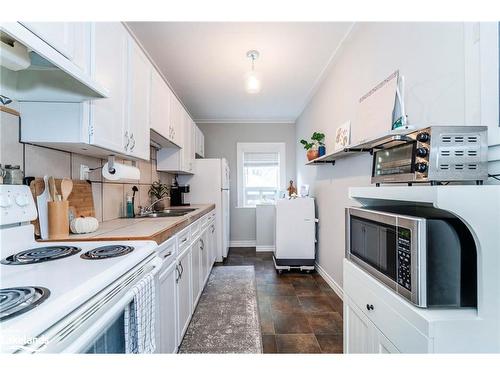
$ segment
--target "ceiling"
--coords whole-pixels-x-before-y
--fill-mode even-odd
[[[195,121],[202,122],[274,122],[292,122],[300,115],[333,55],[352,24],[339,22],[323,23],[318,22],[276,23],[131,22],[127,24],[166,78]],[[261,57],[256,61],[255,68],[261,77],[262,87],[260,94],[248,94],[244,88],[244,77],[252,65],[246,56],[246,51],[257,48]]]

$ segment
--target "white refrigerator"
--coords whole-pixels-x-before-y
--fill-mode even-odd
[[[186,197],[186,201],[192,204],[200,204],[215,203],[216,209],[217,255],[216,261],[221,261],[227,256],[229,247],[230,225],[230,170],[226,159],[195,159],[193,171],[193,175],[186,175],[177,177],[180,183],[190,185],[190,192]]]

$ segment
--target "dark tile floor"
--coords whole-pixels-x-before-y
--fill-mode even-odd
[[[255,248],[231,248],[227,258],[222,265],[251,265],[255,266],[257,289],[264,353],[342,353],[343,349],[342,318],[343,305],[341,300],[333,291],[320,275],[316,273],[284,272],[281,276],[275,271],[271,253],[256,253]]]

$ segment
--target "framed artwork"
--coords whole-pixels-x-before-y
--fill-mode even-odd
[[[337,128],[335,134],[335,140],[334,149],[335,151],[340,150],[346,147],[350,144],[350,121],[348,121],[338,127]]]

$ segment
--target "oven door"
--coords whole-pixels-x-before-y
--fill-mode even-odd
[[[133,269],[119,278],[116,282],[106,288],[97,295],[83,304],[78,308],[46,331],[40,337],[44,339],[36,339],[33,344],[24,346],[19,352],[35,353],[39,352],[50,353],[125,353],[125,345],[124,316],[125,311],[134,298],[134,286],[149,274],[156,275],[160,268],[161,260],[153,254]]]
[[[379,150],[374,152],[373,157],[372,176],[371,183],[404,182],[410,182],[415,181],[416,177],[415,170],[415,153],[417,142],[413,141],[408,143],[386,149]]]
[[[346,258],[351,260],[373,276],[391,288],[397,290],[397,216],[363,209],[351,208],[346,208]]]

